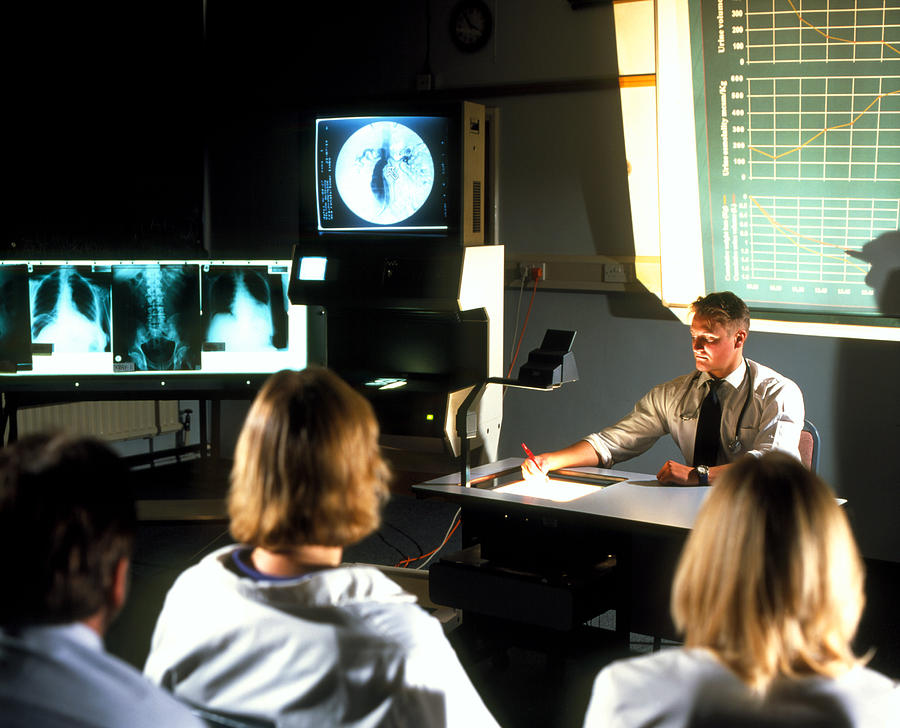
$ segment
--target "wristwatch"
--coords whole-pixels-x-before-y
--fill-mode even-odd
[[[709,467],[706,465],[699,465],[695,468],[698,474],[698,480],[701,485],[709,485]]]

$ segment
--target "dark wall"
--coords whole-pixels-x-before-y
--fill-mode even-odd
[[[152,246],[194,247],[204,182],[202,158],[207,155],[207,202],[203,214],[205,245],[213,256],[286,256],[299,233],[298,202],[304,178],[297,164],[302,121],[310,108],[340,101],[412,94],[417,74],[429,70],[439,92],[495,105],[499,120],[499,240],[513,252],[627,255],[633,252],[621,128],[612,11],[607,5],[575,10],[565,0],[489,0],[495,11],[495,35],[486,49],[463,55],[450,44],[447,26],[452,0],[393,0],[341,3],[207,1],[205,42],[202,2],[154,2],[70,4],[17,10],[8,35],[20,37],[6,52],[17,123],[8,143],[16,187],[2,242],[8,255],[12,242],[26,240],[29,246],[63,242],[151,251]],[[750,333],[747,354],[793,377],[804,391],[808,413],[823,437],[821,473],[847,501],[865,555],[900,562],[900,468],[891,448],[900,440],[899,346],[892,342]],[[526,440],[535,451],[563,445],[618,418],[652,385],[692,368],[686,330],[650,295],[539,292],[522,351],[535,347],[546,327],[575,328],[580,381],[551,394],[507,392],[500,456],[520,456],[519,442]],[[653,473],[675,448],[663,441],[627,467]],[[506,295],[506,352],[510,349],[516,321],[517,291]]]
[[[244,256],[249,248],[258,256],[287,257],[301,230],[298,214],[300,195],[310,191],[303,188],[299,165],[301,144],[313,109],[358,99],[362,101],[407,94],[412,90],[415,71],[421,68],[426,55],[426,4],[417,0],[396,0],[387,3],[227,2],[211,0],[207,3],[208,135],[209,184],[208,245],[212,257]]]
[[[6,257],[25,257],[133,255],[145,250],[163,254],[197,250],[201,242],[202,166],[202,6],[198,3],[140,0],[136,2],[17,3],[5,8],[3,42],[5,139],[3,161],[6,193],[0,247]]]

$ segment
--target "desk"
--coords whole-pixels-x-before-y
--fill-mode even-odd
[[[561,630],[569,629],[611,608],[616,609],[616,631],[625,635],[631,631],[667,637],[676,637],[668,612],[671,579],[684,540],[707,493],[708,486],[660,486],[652,475],[589,467],[570,470],[611,483],[565,503],[496,489],[503,484],[502,474],[517,471],[522,459],[511,458],[472,469],[472,487],[460,486],[458,473],[412,486],[419,496],[436,496],[458,503],[463,511],[463,551],[446,556],[432,566],[432,600],[471,611]]]

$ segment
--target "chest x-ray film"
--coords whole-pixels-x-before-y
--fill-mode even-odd
[[[85,353],[109,352],[111,348],[111,321],[110,316],[111,274],[110,270],[94,270],[89,266],[62,265],[58,266],[34,266],[29,276],[29,287],[31,311],[31,340],[33,345],[45,345],[58,352]]]
[[[203,269],[203,305],[206,325],[203,343],[203,362],[206,370],[229,371],[241,371],[264,362],[271,362],[267,367],[275,370],[289,365],[285,360],[292,337],[290,330],[291,323],[290,306],[287,297],[287,269],[280,266],[274,269],[264,265],[250,266],[210,265]]]

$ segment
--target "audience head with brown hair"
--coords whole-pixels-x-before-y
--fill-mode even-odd
[[[438,622],[380,570],[368,565],[343,563],[343,549],[372,533],[379,527],[381,506],[388,496],[388,468],[381,455],[378,426],[371,404],[329,369],[311,366],[302,371],[279,371],[266,381],[251,406],[237,442],[228,499],[231,533],[240,543],[221,548],[184,572],[169,591],[155,631],[144,674],[187,700],[219,713],[293,725],[438,725],[461,728],[497,725],[468,678]]]

